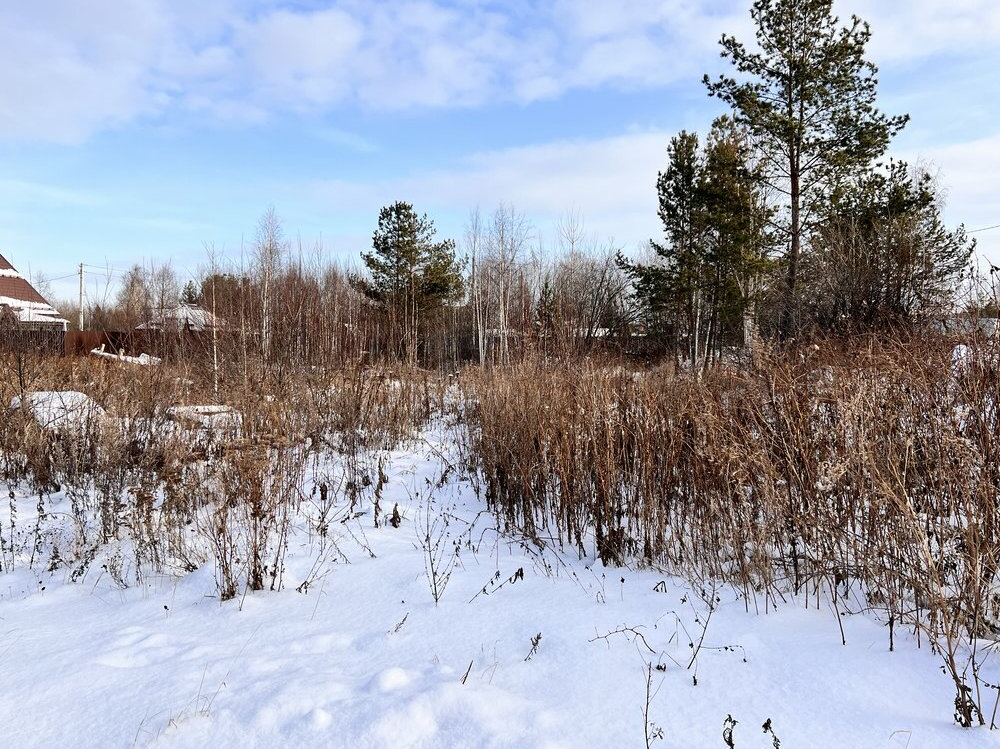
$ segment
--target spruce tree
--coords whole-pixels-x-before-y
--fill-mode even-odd
[[[850,24],[842,27],[832,12],[832,0],[756,0],[751,9],[758,49],[752,51],[730,35],[721,36],[722,57],[730,60],[742,79],[722,75],[714,81],[704,76],[710,94],[730,104],[738,122],[746,126],[768,159],[770,185],[785,196],[781,226],[786,236],[785,279],[779,322],[779,334],[785,339],[794,333],[800,254],[813,214],[840,182],[859,170],[864,170],[884,154],[892,137],[906,124],[907,116],[887,117],[876,108],[877,68],[863,56],[871,34],[868,24],[852,15]]]
[[[668,161],[666,169],[658,174],[657,187],[659,202],[658,213],[664,229],[665,242],[650,240],[649,245],[658,257],[656,264],[636,264],[619,257],[619,263],[632,279],[636,296],[645,314],[647,328],[654,336],[671,338],[673,347],[679,351],[681,339],[688,341],[689,356],[697,355],[693,349],[696,299],[703,258],[699,238],[701,229],[698,214],[700,210],[697,188],[701,165],[697,134],[683,131],[671,139],[668,149]]]
[[[726,115],[714,121],[705,148],[704,162],[698,184],[698,196],[703,232],[705,277],[704,282],[710,315],[705,336],[709,351],[720,337],[749,344],[756,328],[756,305],[764,274],[768,267],[772,240],[768,227],[772,215],[760,186],[760,167],[744,129]]]
[[[198,287],[192,279],[186,282],[183,288],[180,300],[182,304],[191,305],[196,305],[200,303],[201,297]]]

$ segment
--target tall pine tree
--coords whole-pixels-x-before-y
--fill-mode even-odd
[[[369,274],[368,278],[352,278],[353,284],[367,296],[381,304],[388,314],[390,333],[398,353],[402,353],[410,363],[416,363],[421,331],[428,319],[446,304],[460,299],[464,289],[461,266],[455,259],[455,244],[453,240],[435,241],[434,223],[425,215],[418,215],[409,203],[397,202],[381,209],[377,228],[372,237],[373,252],[361,253]]]
[[[768,206],[760,186],[760,165],[753,151],[745,130],[728,117],[724,116],[714,121],[705,148],[704,164],[698,186],[704,234],[706,278],[705,283],[710,312],[705,338],[709,345],[706,351],[717,348],[714,344],[722,338],[749,344],[756,331],[756,305],[765,272],[769,266],[772,238],[768,228],[773,212]]]
[[[869,166],[886,152],[890,139],[906,124],[907,116],[887,117],[876,108],[877,68],[863,56],[871,35],[868,24],[853,16],[849,25],[842,27],[832,12],[833,0],[756,0],[751,9],[758,49],[752,51],[728,34],[721,37],[722,57],[730,60],[742,79],[722,75],[713,82],[706,74],[704,81],[710,93],[731,105],[738,122],[746,126],[768,158],[771,186],[785,196],[782,228],[786,236],[785,277],[778,332],[786,338],[794,333],[801,249],[815,210],[842,180]]]
[[[700,202],[697,188],[702,165],[697,134],[683,131],[671,139],[668,149],[668,163],[666,169],[658,174],[657,187],[659,206],[658,213],[664,230],[665,242],[650,241],[649,245],[658,258],[655,264],[636,264],[619,257],[619,263],[632,279],[636,296],[644,314],[648,331],[662,340],[666,338],[678,354],[683,346],[692,360],[696,357],[697,300],[704,258],[701,237]]]

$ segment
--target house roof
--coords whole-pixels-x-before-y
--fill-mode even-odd
[[[156,310],[151,320],[138,326],[137,329],[161,330],[167,328],[174,328],[182,330],[199,331],[211,330],[216,327],[224,327],[217,317],[210,312],[200,307],[186,304],[180,304],[176,306]]]
[[[63,323],[67,322],[59,314],[30,283],[0,254],[0,307],[6,307],[16,314],[20,321],[33,323],[44,322]]]

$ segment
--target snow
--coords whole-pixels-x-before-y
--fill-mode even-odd
[[[11,409],[17,409],[24,405],[41,427],[53,429],[82,429],[96,420],[102,419],[105,415],[104,409],[85,393],[74,391],[37,391],[26,395],[24,404],[21,397],[14,397],[10,404]]]
[[[953,348],[952,355],[952,376],[957,378],[964,374],[970,369],[974,362],[974,358],[972,352],[969,347],[964,344],[958,344]]]
[[[62,324],[62,328],[65,332],[68,321],[59,316],[59,312],[47,303],[0,295],[0,308],[5,307],[15,314],[21,323],[41,323],[46,324],[57,323]],[[9,278],[22,280],[26,288],[33,294],[37,293],[23,275],[12,267],[0,268],[0,278]],[[4,259],[0,256],[0,264],[10,265]]]
[[[166,409],[166,413],[172,420],[189,425],[215,429],[237,429],[241,426],[242,420],[241,414],[230,407],[223,405],[212,404],[208,405],[195,405],[173,406]]]
[[[0,296],[0,307],[6,306],[16,313],[20,322],[47,322],[66,323],[69,322],[59,316],[59,312],[46,303],[23,300],[10,297]]]
[[[154,366],[159,365],[163,362],[160,358],[144,353],[134,356],[120,354],[116,354],[104,351],[103,344],[101,347],[90,351],[90,354],[96,357],[105,359],[144,366]]]
[[[735,747],[772,747],[761,727],[769,718],[784,747],[993,747],[999,738],[984,730],[961,730],[951,722],[953,693],[937,656],[897,629],[895,652],[889,652],[887,629],[874,613],[838,616],[828,605],[803,600],[745,600],[730,588],[693,585],[653,569],[607,568],[570,550],[500,534],[468,479],[449,469],[460,463],[454,427],[437,424],[401,448],[378,455],[388,479],[380,502],[384,511],[398,504],[403,522],[374,527],[370,502],[353,513],[343,506],[325,538],[300,517],[289,536],[283,590],[251,592],[220,602],[211,561],[187,575],[138,574],[128,561],[128,544],[111,545],[73,581],[73,565],[19,563],[32,547],[36,502],[54,524],[70,500],[60,493],[41,499],[14,486],[19,534],[11,533],[12,517],[0,510],[0,535],[17,542],[4,547],[0,591],[0,651],[5,699],[0,700],[1,745],[21,747],[590,747],[643,746],[647,676],[651,676],[649,719],[662,734],[653,747],[723,747],[723,721],[733,716]],[[427,579],[427,518],[449,518],[435,531],[454,566],[436,604]],[[67,414],[82,398],[40,393],[31,398],[32,409]],[[310,472],[302,489],[307,497],[313,481],[345,469],[332,454]],[[686,668],[701,634],[705,637],[691,668]],[[861,610],[861,603],[847,600],[840,609]]]

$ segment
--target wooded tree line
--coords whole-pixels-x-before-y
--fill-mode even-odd
[[[222,266],[210,252],[210,267],[198,285],[185,287],[183,297],[214,312],[231,327],[224,344],[263,361],[323,364],[386,359],[446,367],[466,361],[507,365],[528,356],[569,357],[610,349],[646,356],[670,355],[694,367],[708,367],[728,349],[750,345],[757,336],[787,341],[804,336],[918,328],[953,312],[974,246],[962,228],[948,230],[941,220],[941,191],[925,168],[886,159],[889,144],[909,118],[882,114],[876,106],[876,68],[865,57],[870,27],[854,16],[844,25],[832,14],[832,0],[756,0],[751,10],[757,37],[751,46],[723,34],[721,57],[732,65],[732,75],[704,76],[707,93],[730,107],[703,136],[683,130],[670,140],[656,184],[663,237],[650,240],[646,254],[633,258],[586,235],[581,217],[571,215],[560,223],[555,252],[543,252],[530,219],[505,203],[489,214],[472,211],[461,243],[437,237],[434,222],[405,201],[383,207],[360,273],[327,264],[319,253],[290,248],[273,208],[260,219],[251,251],[237,266]],[[109,323],[130,324],[180,292],[168,269],[135,269],[126,277]]]
[[[843,27],[832,12],[832,0],[756,0],[750,12],[756,28],[756,44],[751,47],[726,34],[721,38],[722,57],[731,63],[736,75],[703,78],[709,94],[730,106],[730,114],[715,120],[703,147],[695,133],[682,132],[670,141],[667,164],[657,183],[665,241],[650,243],[657,259],[650,263],[621,262],[634,283],[636,299],[647,318],[647,329],[665,337],[668,346],[691,362],[708,364],[724,346],[742,343],[759,334],[786,341],[805,334],[842,334],[922,326],[952,312],[974,247],[962,228],[949,232],[941,221],[941,195],[926,169],[885,159],[890,141],[906,124],[908,116],[886,116],[876,108],[876,67],[863,57],[870,35],[869,25],[855,16]]]

